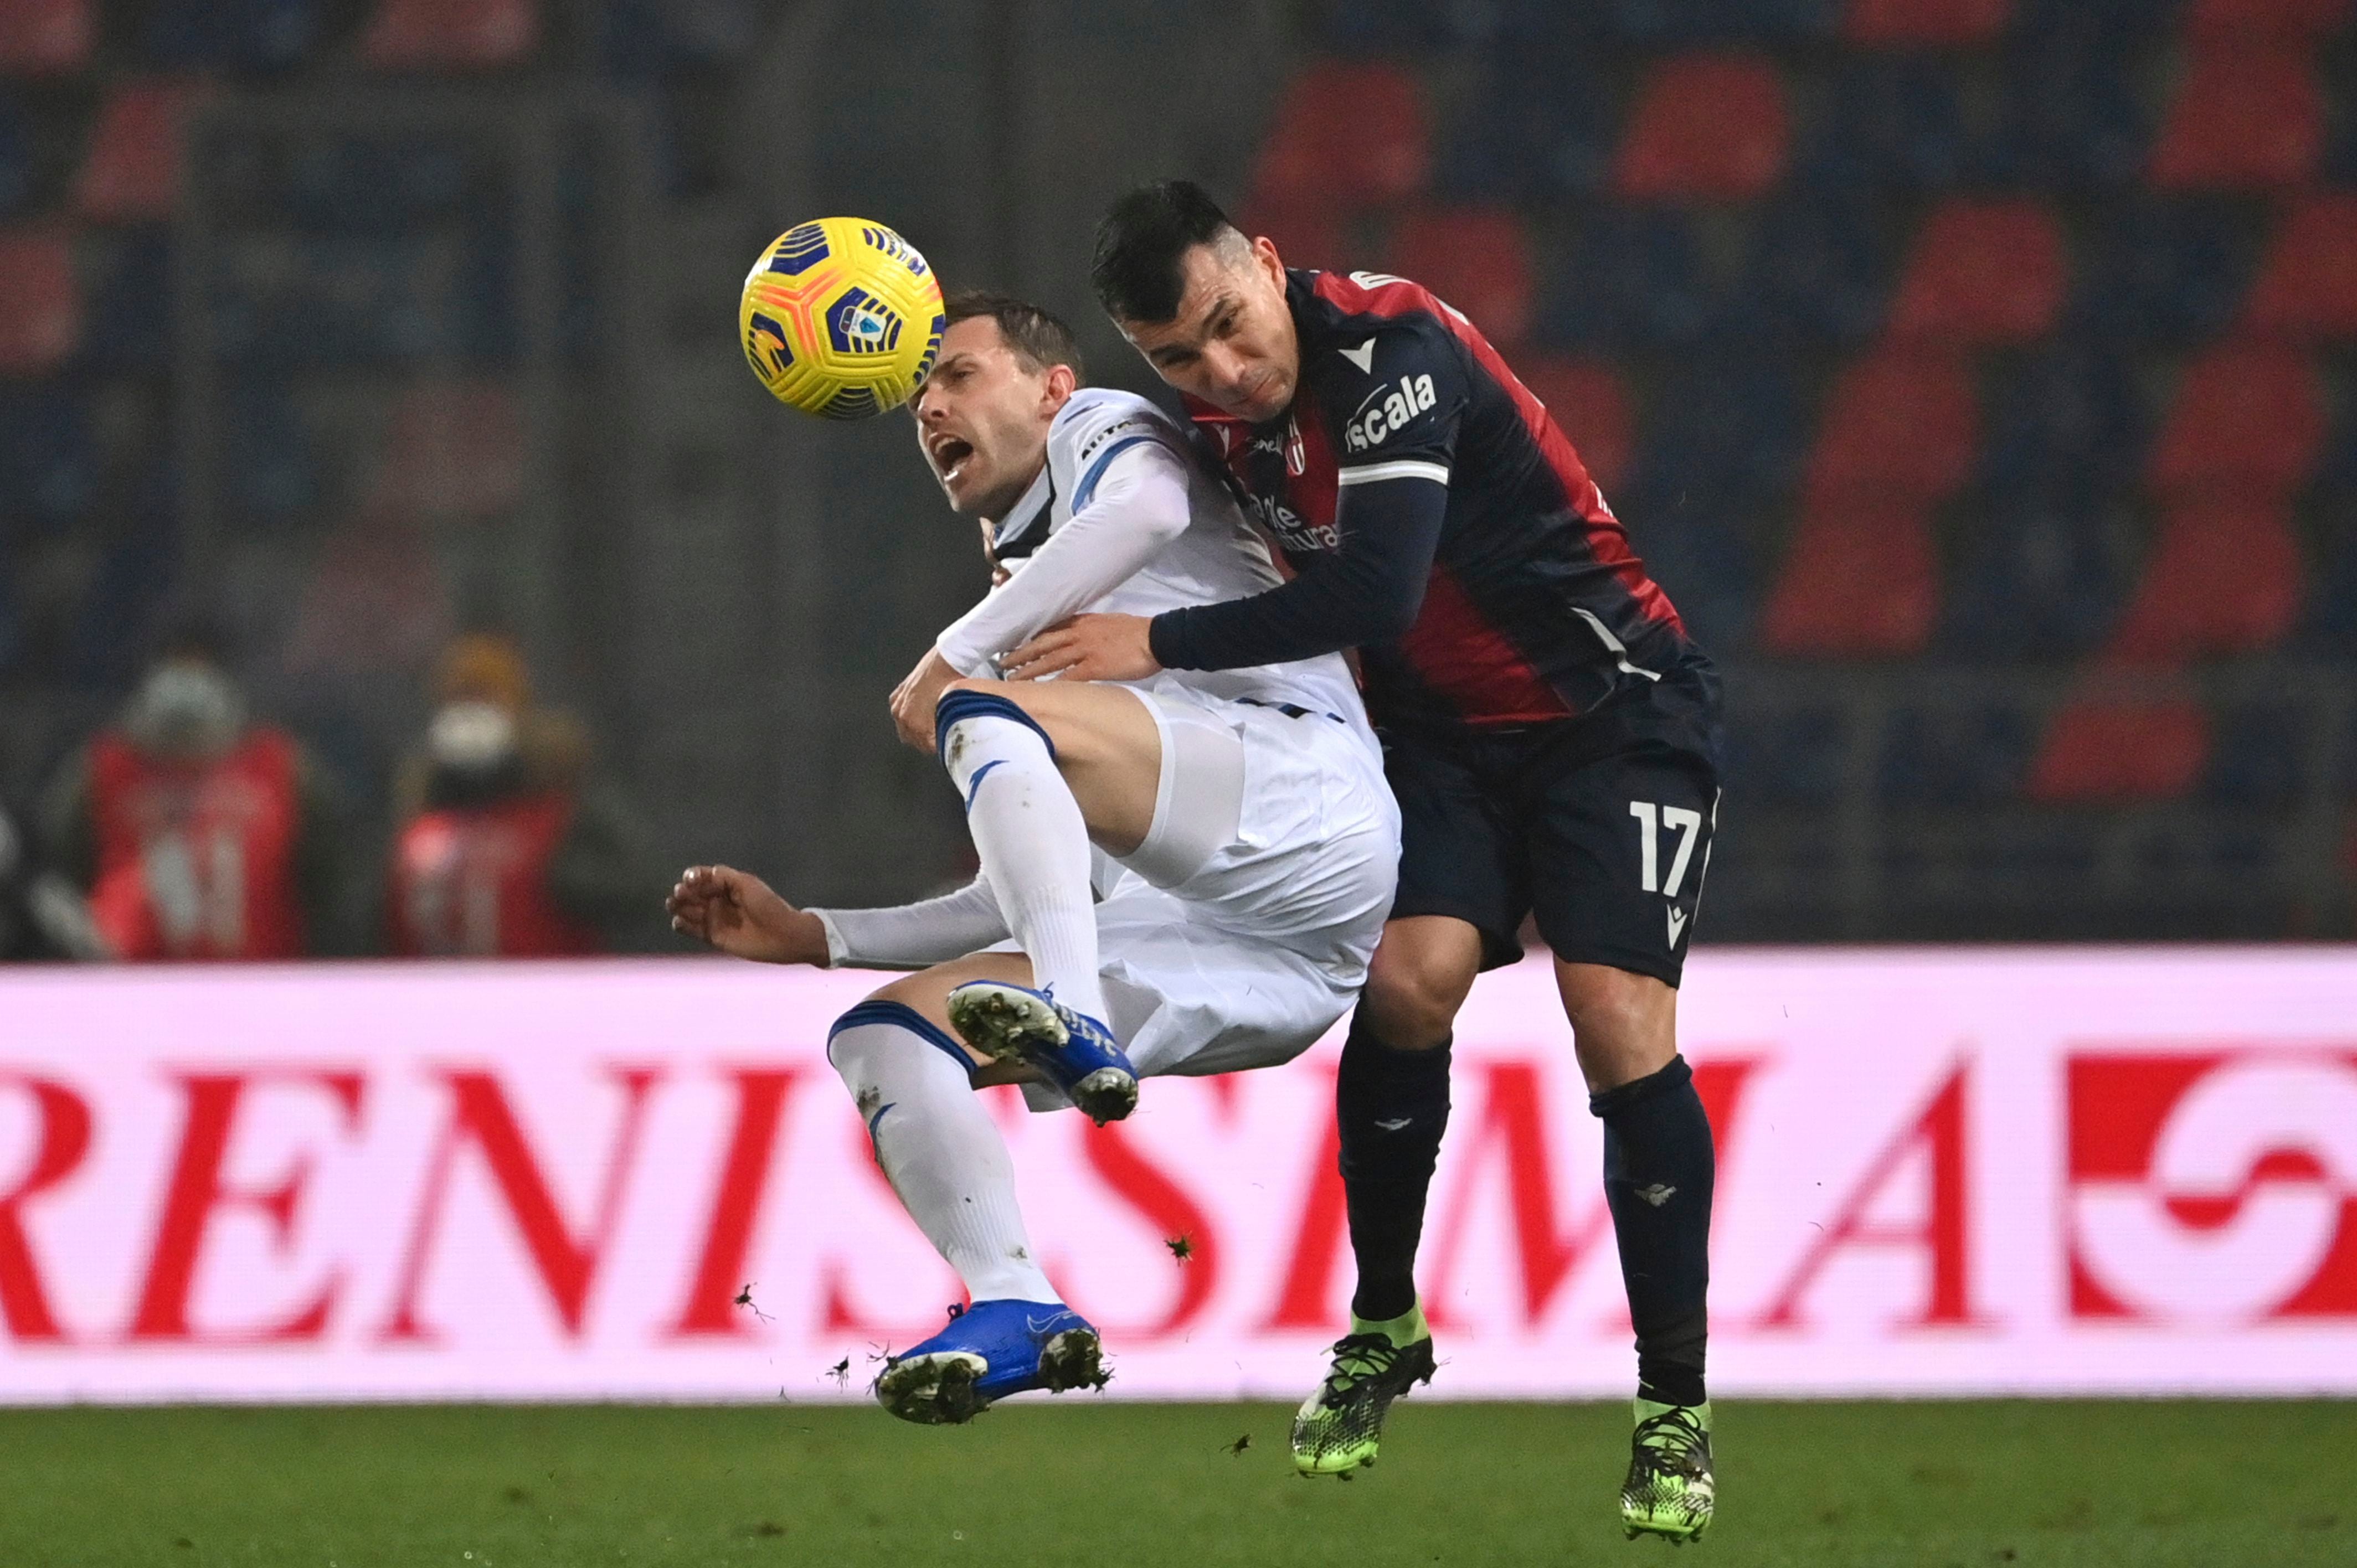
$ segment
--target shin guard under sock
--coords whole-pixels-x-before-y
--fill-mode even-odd
[[[1671,1404],[1701,1405],[1706,1397],[1704,1372],[1706,1344],[1707,1253],[1715,1168],[1711,1128],[1684,1059],[1677,1056],[1658,1072],[1590,1097],[1590,1110],[1605,1122],[1604,1176],[1639,1353],[1639,1397]]]
[[[1413,1273],[1430,1182],[1449,1113],[1449,1044],[1425,1050],[1394,1050],[1375,1037],[1361,1015],[1354,1015],[1344,1047],[1337,1086],[1337,1117],[1351,1237],[1359,1273],[1351,1310],[1357,1318],[1378,1321],[1397,1318],[1414,1310],[1416,1301]]]

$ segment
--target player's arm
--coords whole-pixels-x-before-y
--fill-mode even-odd
[[[1014,650],[1006,662],[1026,678],[1057,674],[1092,679],[1135,679],[1160,668],[1218,670],[1295,660],[1403,636],[1419,614],[1443,525],[1458,429],[1467,398],[1466,373],[1444,327],[1399,326],[1382,333],[1364,377],[1334,378],[1308,416],[1322,419],[1339,462],[1335,547],[1283,585],[1245,598],[1168,611],[1150,619],[1111,616],[1081,617]]]
[[[1082,504],[1025,563],[971,611],[942,633],[933,649],[893,693],[890,708],[901,739],[918,749],[931,749],[933,705],[945,684],[960,676],[996,677],[997,657],[1109,593],[1146,565],[1189,525],[1189,460],[1158,435],[1133,436],[1106,454]]]
[[[864,910],[803,910],[791,905],[759,878],[726,865],[691,867],[683,874],[666,902],[673,929],[730,954],[759,961],[831,966],[918,968],[967,955],[1010,935],[993,889],[981,878],[951,895],[893,908]]]

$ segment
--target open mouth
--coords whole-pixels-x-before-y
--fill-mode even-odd
[[[943,482],[953,482],[974,454],[974,449],[971,443],[956,435],[942,433],[929,443],[929,452],[937,471]]]

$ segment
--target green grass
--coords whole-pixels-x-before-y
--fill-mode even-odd
[[[1267,1405],[1146,1406],[1074,1402],[1010,1404],[963,1431],[908,1428],[870,1409],[617,1407],[73,1410],[0,1412],[0,1562],[5,1568],[302,1564],[308,1568],[522,1568],[534,1564],[840,1564],[1335,1565],[1657,1563],[1671,1547],[1620,1540],[1611,1502],[1626,1451],[1620,1407],[1405,1403],[1395,1412],[1383,1464],[1349,1485],[1296,1480],[1283,1452],[1287,1412]],[[1681,1565],[2198,1564],[2357,1564],[2357,1403],[2007,1403],[1723,1404],[1717,1420],[1722,1515],[1709,1540],[1675,1558]]]

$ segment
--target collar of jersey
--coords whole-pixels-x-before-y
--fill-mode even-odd
[[[1045,538],[1054,499],[1052,465],[1043,463],[1039,476],[995,530],[993,553],[1001,562],[1029,554]]]

